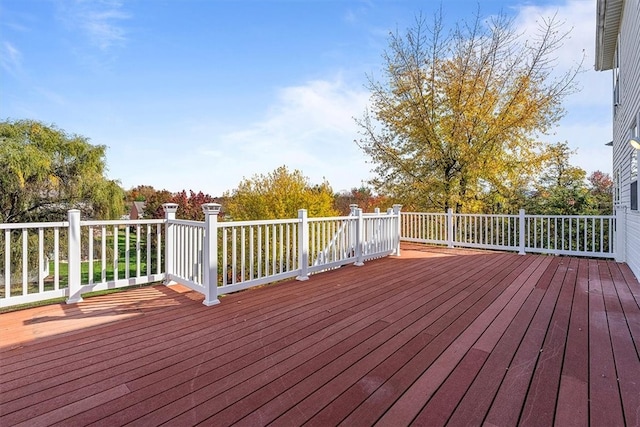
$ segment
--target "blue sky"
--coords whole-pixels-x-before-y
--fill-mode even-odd
[[[371,166],[354,141],[359,136],[353,118],[362,116],[370,96],[364,86],[367,74],[379,73],[389,32],[408,28],[420,12],[429,16],[441,5],[439,1],[387,0],[126,0],[0,0],[0,119],[35,119],[90,138],[92,143],[107,145],[108,177],[119,180],[125,189],[142,184],[172,191],[191,189],[217,196],[236,187],[244,177],[267,173],[282,165],[301,170],[315,184],[327,179],[335,191],[347,190],[369,179]],[[580,75],[582,91],[565,100],[566,116],[547,142],[566,141],[578,151],[571,161],[589,172],[596,170],[611,172],[611,150],[603,145],[611,139],[611,74],[593,72],[596,0],[479,0],[482,16],[505,11],[524,32],[534,27],[536,19],[556,14],[573,32],[558,55],[557,70],[573,65],[586,53],[585,72]],[[443,0],[444,20],[450,24],[473,17],[477,3],[470,0]]]

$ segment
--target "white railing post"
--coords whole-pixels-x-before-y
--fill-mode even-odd
[[[615,232],[613,235],[614,242],[613,243],[613,247],[615,254],[615,260],[618,262],[626,262],[627,260],[626,254],[627,242],[626,243],[627,235],[626,229],[627,223],[627,215],[626,206],[620,206],[615,208],[614,215],[615,213]]]
[[[395,249],[394,247],[393,255],[397,256],[401,255],[400,247],[401,229],[402,228],[401,221],[401,212],[402,204],[393,204],[393,214],[397,216],[395,224],[396,224],[394,231],[394,243]]]
[[[169,277],[174,273],[175,251],[174,253],[175,239],[174,232],[175,228],[171,221],[176,219],[176,212],[178,208],[178,204],[174,203],[165,203],[162,205],[165,215],[165,278],[164,285],[168,285],[176,283]]]
[[[453,209],[448,207],[446,215],[447,233],[447,244],[448,248],[453,248],[454,246],[454,228],[453,213]]]
[[[309,259],[309,226],[307,213],[307,209],[298,209],[298,218],[300,221],[298,224],[298,264],[299,274],[295,279],[299,281],[305,281],[309,279],[308,273]]]
[[[365,229],[364,231],[364,224],[363,209],[358,208],[356,212],[357,219],[356,223],[355,238],[355,252],[356,260],[354,265],[359,266],[364,266],[363,260],[364,240]]]
[[[525,255],[525,210],[520,208],[519,213],[519,224],[518,222],[519,228],[519,250],[518,254],[521,255]]]
[[[81,286],[81,240],[80,217],[80,210],[73,209],[68,211],[68,220],[69,224],[68,233],[68,297],[66,301],[67,304],[77,303],[82,301]]]
[[[206,203],[201,206],[205,216],[205,226],[203,248],[203,281],[205,296],[203,304],[209,306],[219,304],[218,295],[218,254],[217,223],[218,215],[221,209],[221,205],[216,203]]]
[[[351,204],[349,205],[350,211],[349,216],[356,216],[357,214],[358,205],[356,204]]]

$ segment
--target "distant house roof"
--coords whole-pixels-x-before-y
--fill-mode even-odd
[[[134,201],[132,207],[130,215],[130,219],[139,219],[143,217],[145,206],[145,202],[141,201]]]
[[[622,12],[624,4],[624,0],[597,0],[596,31],[596,48],[595,69],[598,71],[608,70],[614,68],[614,57],[621,20]]]

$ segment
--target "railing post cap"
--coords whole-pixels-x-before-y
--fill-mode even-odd
[[[162,206],[164,210],[165,213],[174,213],[176,212],[178,208],[178,204],[176,203],[163,203]]]
[[[403,205],[401,204],[394,204],[393,206],[392,204],[394,212],[400,212],[401,209]]]
[[[217,203],[206,203],[201,205],[201,207],[205,215],[218,215],[221,210],[222,205]]]

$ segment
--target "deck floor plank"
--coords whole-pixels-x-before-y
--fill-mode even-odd
[[[392,336],[404,329],[404,335],[412,330],[404,327],[417,320],[425,321],[430,319],[424,315],[438,305],[442,306],[453,307],[455,303],[451,296],[441,292],[442,288],[424,287],[423,289],[436,298],[426,297],[421,298],[419,295],[411,294],[411,300],[424,301],[424,312],[416,311],[411,304],[407,304],[406,297],[400,298],[400,293],[390,291],[390,294],[397,296],[391,300],[387,296],[386,307],[369,310],[367,317],[363,318],[363,322],[370,322],[374,319],[386,321],[387,313],[393,313],[401,316],[404,320],[394,323],[386,322],[393,327],[387,330],[384,334]],[[332,368],[341,373],[340,366],[344,366],[345,360],[337,360],[331,365],[320,365],[316,369],[324,368],[318,372],[314,372],[314,378],[326,381],[326,378],[332,378],[334,374],[327,374],[324,370]],[[250,401],[252,405],[260,401],[255,395],[250,395],[234,406],[240,406],[244,408],[243,402]],[[305,391],[298,390],[295,392],[289,391],[283,398],[290,395],[297,396],[306,396]],[[256,413],[264,421],[267,417],[267,411],[263,409]],[[369,351],[376,346],[369,342],[364,345],[364,351]],[[297,367],[289,367],[288,370],[283,369],[283,371],[297,373]],[[281,377],[277,384],[281,387],[288,383]],[[252,382],[252,388],[259,389],[260,383]],[[455,288],[450,288],[446,291],[450,294],[455,293]],[[358,352],[359,348],[352,343],[355,347],[351,353]],[[291,401],[286,401],[284,406],[291,407]],[[198,406],[198,412],[204,412],[203,407]],[[349,360],[354,356],[350,354],[345,357]],[[310,381],[301,384],[308,387]],[[437,318],[437,314],[433,313],[431,317]],[[335,354],[334,350],[328,349],[330,353]],[[245,391],[241,391],[241,395],[246,395]],[[380,336],[371,339],[379,340]],[[215,402],[208,406],[215,406]],[[269,390],[274,393],[273,387]],[[275,396],[281,396],[277,392]],[[398,299],[394,303],[393,299]]]
[[[226,378],[218,379],[211,371],[211,367],[219,367],[213,362],[208,365],[200,363],[197,367],[199,377],[191,382],[193,375],[188,373],[182,382],[179,377],[168,377],[169,385],[164,377],[171,371],[158,372],[158,380],[163,379],[163,387],[159,387],[154,383],[146,384],[141,392],[151,396],[151,403],[140,399],[120,399],[124,405],[130,405],[133,401],[138,406],[155,406],[159,408],[157,412],[169,413],[176,408],[184,409],[175,403],[181,392],[188,396],[191,390],[199,390],[197,395],[179,401],[187,401],[194,405],[220,393],[225,392],[225,402],[235,402],[230,396],[237,394],[243,397],[247,392],[243,389],[238,389],[237,385],[259,387],[264,378],[258,375],[265,369],[273,366],[272,373],[279,373],[288,366],[296,366],[292,363],[303,363],[308,352],[321,352],[358,330],[370,324],[369,314],[381,316],[407,306],[406,302],[399,301],[398,307],[388,303],[384,294],[375,291],[371,298],[362,301],[352,310],[355,314],[349,318],[349,324],[336,323],[322,333],[295,347],[288,346],[274,357],[267,350],[275,352],[279,348],[263,346],[259,352],[264,358],[251,365],[247,363],[236,363],[240,355],[236,353],[236,361],[232,368],[236,370],[232,380],[228,379],[229,366],[221,366],[219,370],[228,374]],[[138,412],[137,408],[120,407],[117,401],[115,405],[110,405],[113,413],[111,417],[104,420],[105,424],[121,420],[129,414],[134,417]],[[416,300],[416,291],[436,295],[445,302],[447,298],[440,295],[451,289],[444,288],[426,287],[422,288],[414,286],[411,293],[403,294],[403,299]],[[170,389],[166,393],[152,394],[157,390]],[[135,383],[129,383],[132,388],[139,390]],[[325,335],[329,335],[330,339],[325,339],[318,343]],[[184,389],[176,388],[177,384]],[[420,273],[412,273],[411,277]],[[366,303],[371,307],[365,308]]]
[[[349,372],[335,378],[315,393],[311,394],[301,403],[295,406],[305,408],[301,411],[291,409],[278,424],[285,425],[300,424],[312,416],[324,419],[325,415],[315,413],[326,405],[330,405],[339,395],[340,412],[330,406],[326,409],[334,414],[324,423],[330,425],[341,421],[340,414],[346,415],[369,396],[376,401],[375,410],[368,411],[368,417],[376,417],[375,412],[384,410],[385,402],[392,402],[393,390],[403,389],[387,384],[396,372],[416,363],[412,361],[418,357],[424,364],[428,360],[423,357],[426,345],[419,352],[408,357],[411,352],[402,351],[397,357],[404,359],[404,363],[397,363],[395,352],[402,350],[397,346],[384,348],[386,352],[379,359],[369,361],[376,351],[370,353],[364,361]],[[481,310],[480,300],[492,300],[491,292],[497,285],[486,277],[496,277],[488,271],[477,271],[472,280],[467,279],[463,282],[475,290],[458,294],[465,299],[456,302],[454,307],[446,307],[448,312],[421,332],[434,337],[434,341],[440,340],[443,333],[455,334],[456,328],[451,326],[457,321],[461,325],[459,331],[464,330],[468,319],[476,315],[475,309]],[[366,424],[368,420],[361,416],[357,420]],[[386,396],[382,399],[378,398],[381,394]],[[392,369],[395,364],[399,369]],[[354,384],[347,389],[348,384]],[[367,372],[369,366],[373,367]],[[347,403],[351,403],[351,408]]]
[[[589,260],[589,267],[589,387],[590,421],[595,425],[624,425],[624,417],[621,403],[614,358],[604,298],[600,268],[596,260]]]
[[[632,426],[640,425],[640,359],[638,359],[638,350],[634,344],[627,319],[635,317],[633,313],[626,317],[621,303],[621,295],[614,283],[611,271],[613,264],[602,260],[599,264],[599,269],[602,273],[602,285],[613,353],[623,409],[625,424]],[[635,310],[636,318],[639,311]]]
[[[443,333],[436,337],[433,344],[426,348],[409,363],[402,367],[388,382],[385,387],[378,390],[366,399],[344,422],[347,423],[362,419],[372,422],[383,415],[393,423],[397,422],[408,423],[420,410],[433,391],[434,385],[431,381],[436,378],[443,380],[457,360],[474,342],[473,336],[480,333],[487,327],[486,321],[476,322],[477,318],[488,313],[487,309],[502,295],[520,271],[519,267],[525,263],[517,262],[526,260],[522,259],[512,263],[513,269],[507,268],[501,268],[499,273],[491,272],[494,278],[492,282],[495,286],[488,294],[481,298],[468,310],[452,322]],[[481,324],[480,330],[474,331],[473,325]],[[385,410],[393,405],[392,409],[385,415]],[[453,354],[446,354],[448,349]],[[416,382],[418,376],[422,381]],[[389,389],[395,392],[389,393]]]
[[[509,366],[543,298],[545,291],[537,284],[549,282],[553,277],[558,266],[558,261],[553,259],[537,282],[535,287],[528,296],[502,336],[493,349],[487,360],[471,385],[465,392],[464,396],[449,420],[450,425],[478,425],[482,424],[492,404],[505,375],[507,374]]]
[[[222,297],[219,306],[204,307],[201,296],[180,285],[145,287],[93,298],[74,305],[59,304],[0,314],[0,425],[46,426],[51,425],[196,425],[352,425],[516,425],[637,425],[640,421],[640,285],[626,265],[608,261],[443,248],[403,243],[401,256],[370,261],[363,267],[350,266],[312,276],[308,282],[287,281]]]
[[[502,293],[503,301],[496,300],[493,310],[487,310],[482,314],[490,317],[486,319],[478,319],[480,325],[489,324],[464,357],[438,389],[441,379],[435,378],[430,369],[421,377],[421,381],[434,384],[429,389],[434,393],[433,397],[414,420],[415,424],[445,425],[474,379],[478,374],[489,355],[540,278],[545,272],[549,262],[549,258],[540,257],[533,262],[508,289],[512,292]],[[441,357],[443,362],[451,366],[457,361],[455,350],[451,348]],[[393,409],[397,412],[407,409],[397,404]],[[471,328],[464,332],[470,332]]]
[[[558,392],[569,324],[573,297],[577,276],[578,260],[574,258],[569,260],[561,287],[540,353],[528,390],[524,406],[518,424],[522,426],[552,425],[554,421],[557,396]]]
[[[588,267],[588,259],[578,259],[577,272],[566,343],[564,351],[564,363],[563,363],[556,407],[556,421],[558,425],[579,427],[589,424],[589,393],[588,389],[589,375],[589,356],[588,327],[589,318],[588,295],[589,288]]]

